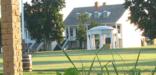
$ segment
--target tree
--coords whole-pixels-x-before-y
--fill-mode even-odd
[[[84,44],[86,42],[87,34],[87,30],[98,25],[99,23],[89,17],[89,15],[85,13],[80,13],[79,17],[78,15],[79,25],[77,29],[77,36],[76,34],[77,39],[79,42],[80,47],[82,50],[83,46],[83,42]],[[87,24],[90,24],[88,27]]]
[[[79,40],[79,45],[81,49],[84,48],[82,47],[83,43],[84,42],[86,41],[86,33],[87,29],[86,26],[87,28],[86,23],[89,19],[88,15],[84,13],[80,13],[79,17],[78,15],[79,25],[77,29],[77,35],[76,35],[78,42]]]
[[[86,27],[82,25],[79,25],[77,29],[77,35],[76,35],[78,42],[79,40],[79,45],[82,50],[83,46],[82,46],[84,41],[86,41]]]
[[[92,19],[90,22],[90,24],[88,28],[88,29],[92,29],[90,28],[100,25],[100,23]]]
[[[143,34],[144,35],[150,38],[151,39],[152,39],[156,38],[156,0],[125,0],[125,8],[129,8],[130,12],[130,14],[129,18],[131,22],[132,23],[133,23],[140,29],[144,31]]]
[[[65,1],[63,0],[32,0],[32,4],[31,5],[27,3],[25,3],[24,8],[26,24],[26,26],[32,38],[38,41],[39,42],[43,41],[43,42],[48,45],[45,46],[49,46],[49,45],[51,41],[55,41],[56,40],[59,44],[60,42],[63,38],[62,33],[64,29],[63,21],[62,16],[63,15],[59,13],[61,9],[65,6]],[[48,47],[45,48],[48,49]]]

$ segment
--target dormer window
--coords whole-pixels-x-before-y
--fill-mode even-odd
[[[76,13],[76,16],[79,16],[80,14],[81,13]]]
[[[95,11],[93,16],[95,17],[93,18],[99,18],[101,15],[101,13],[97,11]]]
[[[106,18],[110,16],[111,14],[111,12],[109,11],[103,11],[102,16],[104,18]]]
[[[89,13],[88,15],[91,19],[92,14],[93,13]]]
[[[86,15],[90,18],[91,18],[92,14],[93,13],[85,12]]]
[[[111,14],[111,12],[107,11],[107,16],[109,17]]]
[[[76,16],[77,21],[79,18],[80,14],[81,13],[77,12],[75,18]]]

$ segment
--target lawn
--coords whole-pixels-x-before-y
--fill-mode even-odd
[[[136,61],[139,50],[142,50],[138,64],[137,68],[138,68],[143,71],[149,71],[153,70],[156,65],[156,48],[129,48],[125,49],[119,49],[105,50],[101,50],[98,54],[98,56],[102,64],[103,65],[104,65],[109,62],[108,67],[110,71],[113,70],[113,67],[111,63],[113,61],[115,61],[115,65],[116,65],[118,70],[122,71],[123,70],[128,70],[134,67],[134,65]],[[40,52],[32,54],[33,66],[33,72],[31,73],[26,72],[24,75],[55,75],[55,71],[62,71],[65,69],[73,67],[72,65],[65,56],[63,52],[61,51],[49,51],[47,52]],[[100,50],[92,50],[88,51],[84,50],[75,50],[73,51],[66,51],[78,69],[79,68],[83,68],[81,67],[83,63],[83,65],[86,69],[87,70],[91,64],[92,61],[95,56],[95,54]],[[99,63],[96,58],[93,70],[99,70]],[[2,56],[0,59],[0,68],[2,71]]]

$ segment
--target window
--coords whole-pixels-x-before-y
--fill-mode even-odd
[[[121,33],[121,24],[117,24],[117,27],[118,33]]]
[[[91,18],[92,14],[93,13],[85,12],[86,15],[90,18]]]
[[[116,26],[113,26],[111,27],[116,28]]]
[[[100,12],[96,11],[94,13],[94,18],[100,18],[101,14]]]
[[[73,36],[73,28],[70,28],[70,36]]]
[[[116,31],[119,33],[121,33],[121,24],[118,24],[114,26],[112,27],[118,30]]]
[[[78,21],[79,19],[80,13],[77,12],[75,17]]]
[[[68,29],[66,29],[66,36],[68,39]]]
[[[106,44],[111,44],[111,39],[110,38],[106,38]]]
[[[107,11],[103,11],[102,16],[104,18],[106,18],[110,16],[111,14],[111,12]]]
[[[81,13],[76,13],[76,16],[79,16],[80,14]]]

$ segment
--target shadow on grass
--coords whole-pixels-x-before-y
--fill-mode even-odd
[[[111,49],[107,50],[101,49],[100,53],[97,54],[100,55],[104,55],[102,54],[109,55],[113,52],[116,52],[120,54],[136,54],[140,51],[138,50],[142,50],[142,53],[145,54],[152,53],[156,53],[156,48],[124,48],[120,49]],[[95,53],[99,50],[67,50],[68,55],[73,56],[88,55],[95,55]],[[64,56],[63,52],[61,51],[49,51],[47,52],[33,53],[33,57],[43,57],[52,56],[54,57],[57,56],[55,57],[60,56]]]

